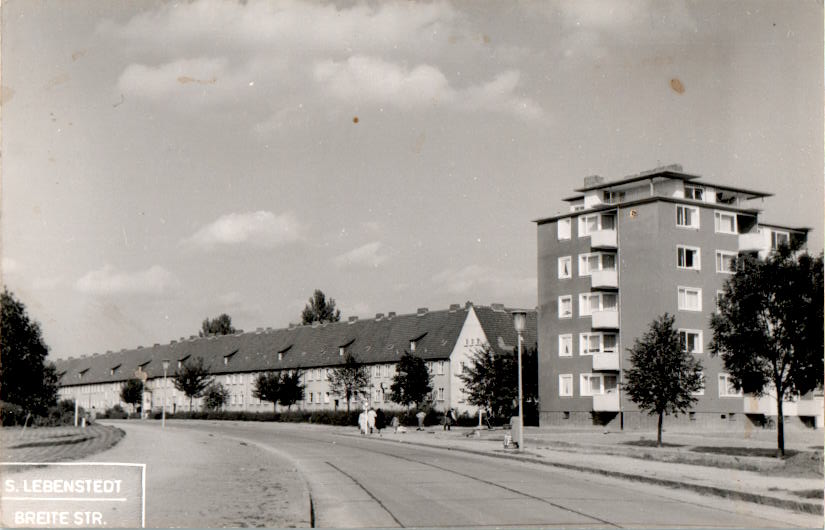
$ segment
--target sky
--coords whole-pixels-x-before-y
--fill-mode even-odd
[[[823,250],[823,16],[821,2],[587,0],[556,2],[266,2],[34,1],[10,0],[2,3],[2,280],[40,324],[53,359],[160,343],[197,333],[203,319],[227,312],[238,328],[281,327],[300,320],[300,312],[315,288],[334,298],[345,317],[442,308],[467,301],[533,308],[537,299],[535,219],[567,211],[563,199],[590,174],[616,179],[673,162],[711,182],[775,193],[758,206],[765,222],[812,227],[810,249]]]

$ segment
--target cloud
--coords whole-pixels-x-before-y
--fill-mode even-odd
[[[333,263],[338,267],[355,266],[368,266],[377,267],[389,259],[388,255],[383,255],[379,253],[381,243],[376,241],[368,243],[338,256],[333,259]]]
[[[160,295],[177,288],[179,283],[175,276],[163,267],[155,265],[145,270],[130,272],[118,271],[108,264],[100,269],[91,271],[76,281],[75,289],[83,294],[102,295]]]
[[[181,243],[185,246],[205,250],[210,250],[221,247],[244,245],[263,248],[275,247],[301,240],[303,228],[293,214],[289,213],[278,215],[268,211],[225,214],[213,222],[203,227]]]
[[[431,106],[448,105],[461,110],[470,111],[483,110],[513,113],[524,118],[536,118],[542,114],[541,108],[533,101],[516,95],[520,75],[518,71],[512,70],[501,73],[489,82],[460,89],[452,87],[444,74],[434,66],[423,64],[408,68],[374,57],[355,55],[344,61],[325,60],[315,64],[314,77],[328,96],[347,102],[362,101],[398,107],[403,110],[418,109]]]
[[[482,265],[473,264],[460,269],[447,269],[434,276],[433,280],[444,288],[450,293],[457,294],[467,293],[471,291],[474,296],[483,296],[485,292],[490,296],[521,296],[529,294],[535,294],[537,287],[537,278],[515,278]]]

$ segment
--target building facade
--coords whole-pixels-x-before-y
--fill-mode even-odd
[[[378,314],[372,319],[351,318],[343,322],[295,326],[282,329],[260,328],[256,331],[223,336],[181,338],[170,343],[55,361],[60,379],[59,399],[72,399],[90,410],[103,411],[117,404],[129,410],[119,397],[125,380],[137,377],[144,380],[144,410],[160,411],[165,404],[168,413],[189,409],[189,399],[174,387],[173,376],[190,359],[203,358],[215,380],[229,390],[230,397],[224,408],[231,411],[273,411],[273,404],[256,399],[253,394],[256,378],[263,373],[299,370],[305,388],[304,400],[296,406],[305,410],[346,409],[345,397],[333,394],[328,381],[330,370],[343,364],[349,352],[369,369],[370,382],[366,393],[349,404],[355,409],[368,401],[373,407],[398,408],[388,399],[398,360],[406,350],[426,360],[432,376],[432,404],[440,410],[454,408],[461,412],[475,413],[475,408],[466,402],[459,377],[477,350],[488,345],[499,352],[511,352],[518,342],[510,310],[499,304],[480,306],[468,302],[463,306],[454,303],[448,310],[433,311],[421,307],[414,315]],[[531,309],[524,341],[528,345],[536,345],[536,311]],[[193,399],[192,410],[200,410],[202,399]],[[167,378],[163,377],[163,360],[169,360]]]
[[[702,182],[698,176],[684,173],[679,166],[671,166],[610,182],[590,176],[576,194],[565,199],[570,205],[569,213],[538,220],[538,325],[540,420],[542,425],[579,424],[606,424],[623,428],[652,427],[655,419],[643,412],[621,391],[622,375],[629,366],[627,351],[657,317],[665,313],[674,314],[682,345],[702,361],[705,384],[691,413],[675,421],[704,426],[741,426],[745,421],[761,425],[776,413],[770,399],[742,395],[733,389],[720,357],[708,354],[712,333],[709,322],[724,284],[733,272],[733,259],[741,252],[757,252],[763,257],[783,243],[806,240],[808,229],[762,224],[753,202],[771,196],[767,193]],[[785,414],[799,417],[809,424],[822,425],[823,406],[821,392],[788,404]]]

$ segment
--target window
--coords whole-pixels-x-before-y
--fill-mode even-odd
[[[603,378],[601,374],[580,374],[580,396],[590,396],[603,394]]]
[[[415,352],[416,350],[416,341],[412,340],[411,342],[410,340],[410,352]]]
[[[389,366],[390,365],[386,364],[382,366],[382,373],[384,377],[389,377]]]
[[[324,395],[324,403],[328,404],[329,402],[330,404],[330,392],[325,392]]]
[[[316,392],[316,397],[315,402],[319,404],[321,404],[321,394],[320,392]]]
[[[461,361],[459,367],[459,374],[464,374],[466,370],[466,363],[463,361]]]
[[[716,253],[716,273],[726,273],[731,274],[735,272],[735,260],[737,255],[733,252],[717,250]]]
[[[579,342],[580,348],[580,355],[584,356],[596,353],[615,353],[617,350],[617,335],[614,333],[581,333]]]
[[[307,393],[307,402],[311,404],[312,402],[313,404],[313,394],[314,393],[311,392]]]
[[[560,357],[568,357],[572,356],[572,334],[564,334],[559,336],[559,351],[558,353]]]
[[[615,216],[611,214],[592,214],[578,217],[578,237],[584,237],[589,236],[592,232],[600,230],[610,230],[615,228]]]
[[[699,209],[695,207],[676,205],[676,225],[680,227],[695,228],[700,228],[699,215]]]
[[[559,219],[557,225],[557,236],[558,240],[567,240],[571,239],[571,218],[566,218],[564,219]]]
[[[685,198],[700,201],[704,201],[704,188],[699,186],[686,185],[684,191]]]
[[[564,397],[569,397],[573,396],[573,374],[559,374],[559,396]]]
[[[681,246],[677,246],[677,268],[695,270],[701,270],[701,266],[700,249],[695,247]]]
[[[681,348],[683,352],[694,353],[703,353],[703,341],[702,339],[703,335],[701,330],[679,330],[679,336]]]
[[[566,256],[558,258],[558,279],[566,279],[571,278],[572,274],[571,268],[572,266],[572,261],[570,256]]]
[[[609,204],[616,204],[623,201],[625,198],[625,191],[603,191],[603,202]]]
[[[586,253],[579,255],[579,276],[590,276],[594,271],[607,270],[616,270],[616,258],[615,254],[597,253]]]
[[[441,387],[437,389],[437,400],[439,401],[443,401],[444,399],[444,389],[445,388]]]
[[[724,291],[720,290],[716,290],[716,296],[715,300],[716,304],[715,309],[716,312],[719,312],[722,302],[724,298]]]
[[[565,295],[558,298],[558,310],[559,318],[572,318],[572,295]]]
[[[720,373],[718,377],[719,386],[718,389],[718,393],[719,397],[739,397],[743,396],[742,390],[737,391],[734,387],[731,379],[729,375],[724,373]]]
[[[342,357],[344,356],[345,348],[343,347],[339,347],[339,356]]]
[[[679,310],[694,311],[702,311],[702,290],[698,288],[686,287],[678,287],[678,303],[677,305]]]
[[[789,233],[780,231],[771,230],[771,249],[774,250],[778,249],[781,246],[788,246],[790,243]]]
[[[443,375],[444,373],[444,361],[439,361],[437,365],[437,374],[439,375]]]
[[[278,360],[281,361],[282,361],[283,357],[283,353],[281,352],[279,352],[278,355]]]
[[[715,214],[715,233],[736,234],[737,232],[737,219],[735,214],[726,212],[716,211]]]
[[[705,377],[703,372],[700,372],[700,374],[701,386],[699,390],[692,392],[692,395],[701,396],[703,396],[705,392]]]
[[[373,394],[373,400],[374,402],[378,402],[381,401],[381,393],[380,388],[375,388]]]
[[[581,293],[579,296],[579,316],[591,316],[593,311],[615,311],[617,308],[617,296],[613,293]]]

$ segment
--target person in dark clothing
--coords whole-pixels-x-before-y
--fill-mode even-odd
[[[451,410],[447,410],[444,414],[443,421],[443,430],[447,430],[447,431],[451,430],[452,419]]]
[[[381,433],[382,429],[386,427],[386,418],[381,408],[377,408],[376,410],[375,427],[379,434]]]

